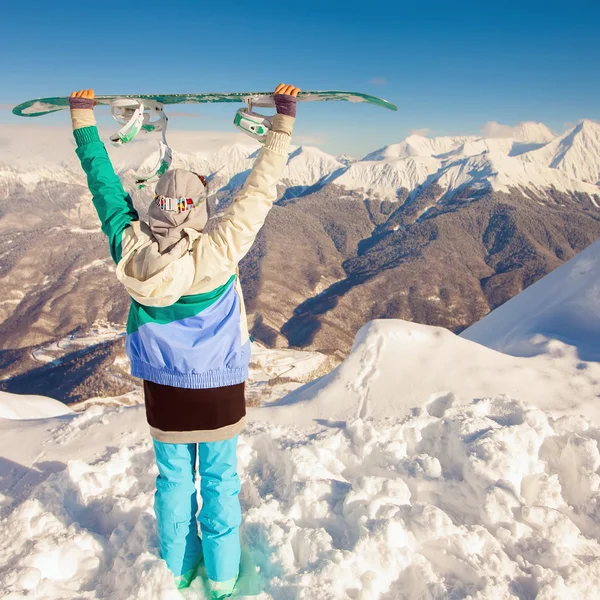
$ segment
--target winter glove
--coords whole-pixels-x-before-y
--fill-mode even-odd
[[[296,116],[296,97],[288,94],[275,94],[274,97],[276,108],[278,114],[286,115],[295,118]]]
[[[94,91],[90,89],[71,93],[69,100],[69,104],[71,109],[71,117],[74,130],[96,125],[96,122],[93,111],[95,103],[94,98]]]
[[[295,118],[296,114],[296,97],[301,90],[295,86],[281,83],[276,88],[274,92],[274,99],[278,115],[279,113],[290,117]]]
[[[274,101],[276,106],[277,114],[273,118],[273,130],[277,132],[284,133],[291,135],[296,114],[296,97],[300,89],[292,85],[279,84],[274,92]]]

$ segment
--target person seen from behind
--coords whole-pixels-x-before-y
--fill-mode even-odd
[[[250,342],[237,266],[250,249],[277,196],[276,186],[286,165],[292,131],[295,123],[297,87],[280,83],[273,92],[277,111],[269,134],[241,191],[210,232],[204,231],[210,216],[207,178],[181,168],[168,171],[158,180],[146,223],[141,220],[112,165],[97,130],[94,115],[94,91],[90,89],[72,93],[69,101],[78,155],[116,267],[116,275],[131,297],[126,344],[132,375],[143,379],[145,405],[159,473],[156,481],[155,508],[160,554],[174,575],[179,589],[188,587],[203,561],[213,599],[225,598],[233,593],[239,574],[241,510],[239,500],[240,482],[237,471],[237,443],[246,415],[244,387],[250,358]],[[202,507],[199,513],[195,482],[196,469],[199,475]]]

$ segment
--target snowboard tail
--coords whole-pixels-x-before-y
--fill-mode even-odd
[[[179,104],[213,103],[215,102],[244,103],[259,107],[274,107],[273,93],[269,92],[236,92],[234,93],[213,93],[158,95],[101,95],[94,97],[97,105],[110,105],[113,100],[130,98],[142,100],[148,107],[158,104],[166,105]],[[305,91],[299,93],[297,98],[299,102],[344,101],[356,103],[367,103],[397,112],[397,106],[383,99],[370,95],[356,92],[334,91]],[[53,97],[26,101],[13,109],[13,114],[25,117],[38,117],[69,108],[69,97]]]

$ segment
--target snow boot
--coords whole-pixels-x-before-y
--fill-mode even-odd
[[[229,598],[233,594],[236,584],[238,580],[238,576],[227,581],[219,581],[208,580],[208,586],[210,590],[212,600],[221,600],[225,598]]]
[[[175,581],[178,590],[184,589],[188,588],[193,580],[197,574],[198,567],[196,567],[179,576],[175,577]]]

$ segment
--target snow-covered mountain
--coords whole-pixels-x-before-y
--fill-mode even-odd
[[[292,152],[283,182],[291,186],[313,186],[320,182],[324,185],[332,183],[350,190],[359,190],[370,196],[394,200],[402,190],[411,193],[425,185],[438,184],[444,189],[441,199],[451,198],[454,193],[469,187],[480,190],[507,191],[511,188],[530,188],[539,195],[548,190],[557,190],[566,193],[582,193],[600,198],[600,190],[596,184],[600,179],[600,125],[590,121],[583,121],[558,139],[545,125],[538,123],[523,123],[511,129],[511,137],[485,137],[465,136],[430,138],[412,135],[399,143],[383,147],[367,155],[361,160],[351,162],[340,160],[315,148],[301,146]],[[257,148],[236,144],[205,158],[204,168],[228,180],[235,175],[244,172],[250,167]]]
[[[511,137],[462,136],[430,138],[412,135],[399,143],[383,147],[367,155],[361,160],[350,162],[342,161],[315,148],[301,147],[292,152],[284,179],[286,185],[303,187],[332,183],[350,190],[362,191],[369,196],[395,200],[403,190],[411,194],[425,185],[438,184],[444,190],[440,200],[446,200],[465,188],[506,192],[512,188],[533,190],[538,197],[550,189],[570,194],[585,194],[600,199],[600,190],[597,185],[600,180],[600,125],[592,121],[584,121],[558,138],[544,124],[526,122],[511,129]],[[235,175],[247,171],[257,148],[236,144],[205,158],[204,168],[228,180]]]
[[[289,187],[298,187],[298,192],[318,184],[334,184],[369,195],[394,200],[403,189],[410,193],[424,185],[439,184],[443,190],[442,200],[465,188],[506,191],[512,188],[530,188],[538,193],[550,190],[600,197],[600,125],[588,120],[580,123],[558,138],[542,123],[526,122],[504,131],[491,128],[485,136],[425,137],[413,134],[401,142],[375,150],[360,160],[332,156],[314,147],[302,146],[292,150],[283,181]],[[29,185],[51,176],[52,165],[59,163],[61,168],[53,172],[59,182],[74,177],[67,172],[72,169],[79,179],[80,175],[72,150],[72,140],[42,129],[39,147],[20,139],[0,150],[0,182],[7,182],[18,177]],[[225,186],[230,189],[242,183],[260,146],[248,140],[240,140],[213,150],[188,151],[194,145],[188,141],[179,148],[174,144],[177,165],[210,175],[217,190]],[[151,168],[156,160],[156,146],[143,140],[124,149],[109,149],[114,161],[122,173],[131,168]],[[8,132],[15,137],[17,129]],[[195,146],[202,148],[200,140]]]
[[[443,190],[442,198],[447,199],[460,190],[471,187],[477,190],[507,191],[511,188],[531,188],[540,192],[551,189],[569,193],[578,192],[600,197],[600,191],[596,184],[600,178],[600,125],[590,121],[585,121],[557,139],[545,125],[538,123],[523,123],[511,130],[511,137],[454,137],[426,138],[414,135],[400,143],[385,147],[367,155],[363,161],[356,163],[335,182],[354,189],[361,187],[368,193],[377,193],[386,197],[393,197],[403,187],[410,191],[426,182],[439,184]]]
[[[572,129],[536,151],[523,155],[523,160],[556,169],[565,173],[573,179],[583,181],[595,185],[600,185],[600,132],[600,125],[594,121],[584,120]]]

